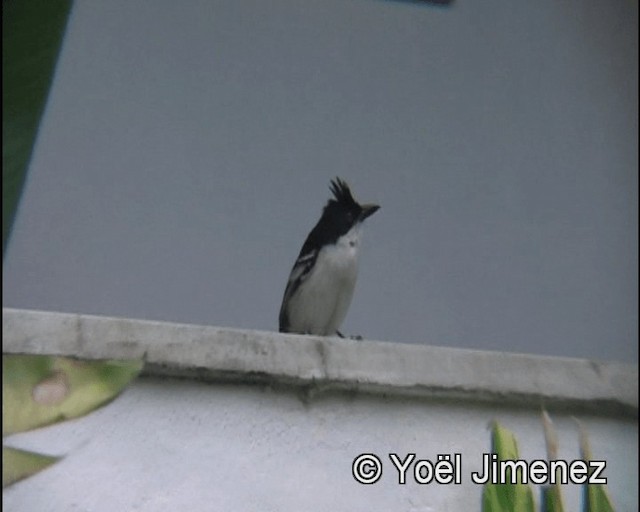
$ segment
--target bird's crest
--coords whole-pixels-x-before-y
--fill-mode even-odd
[[[331,183],[330,189],[334,196],[335,202],[340,203],[351,205],[356,203],[353,197],[349,187],[347,183],[337,176]]]

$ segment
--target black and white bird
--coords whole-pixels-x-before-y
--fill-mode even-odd
[[[360,204],[354,199],[347,183],[337,178],[331,182],[330,189],[334,197],[328,201],[323,210],[321,218],[309,234],[292,269],[284,294],[279,316],[279,332],[321,335],[342,335],[338,330],[345,317],[353,295],[358,269],[358,255],[362,222],[378,210],[380,206],[373,204]]]

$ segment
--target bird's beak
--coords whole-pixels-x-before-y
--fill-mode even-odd
[[[361,223],[363,221],[377,211],[380,207],[379,205],[373,204],[363,204],[365,205],[361,205],[362,211],[360,215],[360,219]]]

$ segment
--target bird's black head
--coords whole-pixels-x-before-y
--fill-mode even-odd
[[[349,187],[346,182],[338,177],[331,181],[330,189],[334,197],[329,200],[323,210],[322,216],[310,234],[303,248],[303,252],[311,245],[317,247],[334,242],[357,224],[363,221],[377,211],[380,207],[374,204],[360,204],[354,199]]]
[[[342,234],[346,233],[355,224],[363,221],[379,209],[379,205],[370,204],[360,205],[354,198],[347,183],[338,177],[331,181],[330,189],[335,198],[329,200],[324,209],[323,216],[327,215],[331,217],[334,222],[338,224],[344,224],[346,228]]]

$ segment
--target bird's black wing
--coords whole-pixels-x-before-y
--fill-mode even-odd
[[[279,332],[289,332],[290,324],[288,314],[289,301],[299,287],[309,275],[315,264],[318,254],[318,249],[313,249],[306,251],[304,246],[301,253],[296,261],[290,274],[284,294],[279,316]]]

